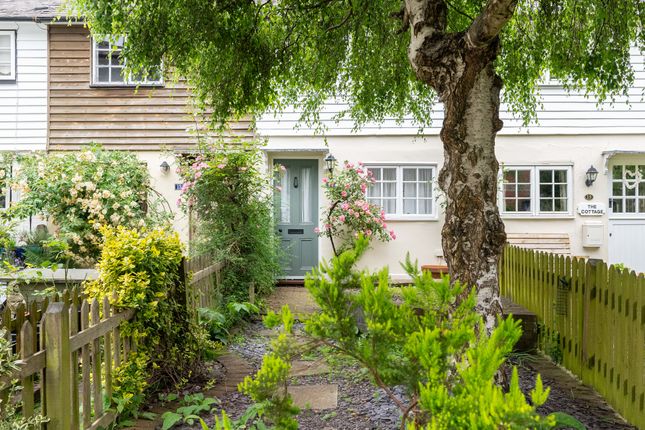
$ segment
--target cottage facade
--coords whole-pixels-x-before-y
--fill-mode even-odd
[[[180,178],[164,164],[173,165],[176,156],[194,149],[199,120],[191,106],[189,91],[183,83],[164,82],[161,77],[134,77],[125,75],[118,59],[118,45],[92,39],[86,28],[79,24],[70,25],[54,20],[59,1],[0,0],[0,151],[73,151],[94,142],[107,148],[135,151],[151,172],[154,186],[176,212],[175,227],[187,238],[189,221],[173,207],[179,194]],[[628,98],[618,98],[614,103],[597,106],[596,100],[577,93],[567,94],[557,82],[547,81],[541,88],[542,105],[537,124],[526,127],[503,105],[500,113],[505,123],[497,138],[497,156],[503,166],[500,178],[500,207],[511,242],[530,247],[624,264],[639,271],[645,271],[645,103],[643,99],[645,76],[643,56],[635,49],[632,54],[636,80]],[[231,135],[245,138],[257,135],[267,139],[267,163],[283,163],[289,170],[281,198],[290,203],[279,215],[279,230],[292,257],[285,265],[286,277],[300,277],[323,258],[331,257],[329,242],[314,235],[326,203],[319,184],[327,169],[323,160],[331,152],[339,161],[364,162],[379,180],[368,192],[369,199],[385,208],[389,224],[398,238],[389,244],[375,244],[362,263],[373,268],[389,265],[394,277],[403,277],[399,263],[408,251],[423,264],[443,264],[440,234],[444,216],[435,179],[443,162],[443,151],[438,135],[442,119],[441,104],[432,113],[433,125],[421,133],[412,121],[368,124],[356,132],[350,120],[333,120],[345,107],[341,102],[329,102],[321,116],[326,135],[317,134],[314,129],[297,123],[301,113],[293,109],[263,116],[252,131],[248,120],[231,124]],[[2,198],[5,204],[19,197],[4,189]],[[599,172],[594,182],[588,184],[587,173],[593,167]]]
[[[538,111],[538,123],[526,127],[503,105],[500,113],[505,125],[497,137],[497,156],[502,166],[499,189],[500,208],[510,242],[529,247],[589,258],[598,258],[625,265],[639,271],[645,271],[645,103],[642,98],[645,87],[645,74],[642,55],[635,48],[631,57],[635,72],[635,83],[627,98],[620,97],[612,104],[597,105],[596,100],[577,93],[569,94],[556,82],[548,82],[540,88],[543,108]],[[330,153],[339,161],[362,162],[373,170],[379,181],[367,196],[386,207],[388,223],[396,232],[397,240],[386,244],[376,243],[362,262],[368,267],[375,268],[388,265],[394,277],[404,276],[399,264],[408,252],[422,264],[445,264],[441,247],[441,231],[444,217],[436,180],[437,174],[443,163],[443,151],[439,136],[442,117],[441,104],[433,111],[433,125],[421,133],[410,120],[400,124],[390,121],[380,124],[369,124],[356,132],[350,120],[333,120],[345,107],[341,102],[327,104],[321,117],[325,131],[324,137],[317,134],[314,129],[298,123],[300,112],[293,110],[265,115],[257,123],[258,134],[268,140],[267,155],[269,164],[286,160],[311,160],[315,166],[311,191],[293,189],[293,183],[287,193],[300,193],[301,199],[290,201],[299,204],[307,198],[314,199],[319,217],[308,218],[312,224],[324,217],[325,200],[322,192],[313,192],[327,172],[323,158]],[[328,239],[305,238],[299,248],[303,265],[287,273],[294,277],[301,276],[316,260],[332,255]],[[302,225],[291,228],[285,224],[282,232],[285,243],[291,243],[301,230],[308,231]],[[593,167],[599,172],[595,181],[587,186],[587,172]],[[297,215],[302,209],[292,208],[296,222],[303,222]]]
[[[47,149],[47,25],[41,22],[41,17],[51,16],[53,9],[28,0],[21,2],[2,0],[0,4],[0,152],[23,152]],[[0,186],[0,209],[4,209],[20,196],[6,186]],[[17,227],[22,230],[29,230],[41,221],[34,219],[26,220]],[[1,170],[0,180],[4,179],[11,173]]]

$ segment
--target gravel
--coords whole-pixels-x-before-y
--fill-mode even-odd
[[[302,410],[297,418],[301,430],[394,430],[400,427],[400,411],[381,389],[374,387],[368,380],[360,368],[351,366],[340,370],[334,368],[330,374],[293,378],[292,385],[338,384],[338,407],[333,410]],[[581,385],[570,377],[562,378],[563,372],[559,369],[551,370],[531,365],[531,359],[518,364],[521,389],[527,394],[533,387],[537,373],[535,367],[539,368],[545,385],[551,387],[549,399],[538,411],[543,414],[547,414],[558,411],[567,413],[575,417],[585,424],[589,430],[631,430],[636,428],[627,424],[589,388]],[[268,348],[268,342],[270,338],[260,322],[254,322],[245,327],[242,332],[242,340],[228,348],[246,359],[253,369],[258,369]],[[221,406],[232,419],[241,416],[251,403],[249,398],[237,392],[233,392],[221,398]],[[396,388],[395,393],[401,398],[405,397],[402,388]],[[183,426],[178,429],[196,429],[202,427],[194,426]],[[206,421],[213,426],[213,417],[207,417]]]

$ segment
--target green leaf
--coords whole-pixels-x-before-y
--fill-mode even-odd
[[[219,404],[220,402],[220,400],[216,398],[207,398],[203,400],[202,404],[209,405],[215,404]]]
[[[144,412],[139,415],[144,419],[149,420],[151,421],[156,419],[158,415],[158,414],[151,412]]]
[[[199,405],[187,405],[189,406],[184,406],[177,409],[177,413],[182,415],[183,416],[187,416],[192,414],[197,410],[199,409]]]
[[[555,418],[556,422],[555,428],[571,428],[575,430],[587,430],[586,426],[572,416],[562,412],[556,412],[549,415]]]
[[[167,430],[171,428],[176,424],[182,420],[183,416],[179,414],[174,412],[168,411],[169,412],[165,412],[162,416],[163,422],[162,426],[162,430]]]
[[[178,395],[174,393],[170,393],[165,396],[165,400],[169,402],[173,401],[178,399]]]

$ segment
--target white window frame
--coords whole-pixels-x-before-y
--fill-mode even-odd
[[[91,56],[92,60],[91,71],[91,79],[93,87],[159,87],[164,85],[163,74],[161,74],[161,79],[154,81],[149,80],[137,81],[127,78],[122,82],[101,82],[99,79],[99,69],[98,54],[99,50],[97,47],[98,43],[103,42],[108,42],[110,51],[113,52],[113,42],[109,39],[100,40],[92,37],[91,50]],[[109,74],[111,81],[111,70]],[[122,63],[125,68],[125,61]]]
[[[626,160],[622,161],[618,161],[611,164],[608,170],[608,205],[607,212],[610,219],[633,219],[640,220],[645,219],[645,212],[639,212],[639,201],[641,197],[638,193],[638,187],[645,183],[645,182],[640,182],[637,187],[634,196],[630,196],[624,195],[615,197],[613,193],[613,186],[614,182],[613,175],[613,170],[615,166],[620,166],[624,167],[630,165],[635,165],[638,171],[638,166],[645,165],[645,161],[637,161]],[[628,198],[635,198],[636,212],[625,212],[625,206],[626,208],[625,199]],[[613,199],[623,199],[623,212],[613,212]]]
[[[504,164],[500,170],[500,184],[498,196],[498,206],[502,217],[507,218],[569,218],[573,217],[573,169],[571,164],[556,164],[552,165],[548,164],[532,165],[514,165]],[[567,170],[567,212],[553,211],[540,211],[540,188],[539,173],[543,170]],[[531,183],[530,192],[531,210],[522,212],[505,211],[504,190],[504,170],[530,170],[530,179]]]
[[[371,162],[364,162],[364,168],[368,170],[371,168],[396,168],[396,203],[397,213],[393,214],[385,214],[386,221],[417,221],[438,220],[438,215],[437,207],[439,203],[436,195],[435,186],[437,178],[437,163],[393,163]],[[429,199],[432,201],[432,212],[429,214],[403,214],[403,168],[430,168],[432,171],[431,195]]]
[[[16,81],[16,66],[17,62],[16,59],[17,55],[16,36],[16,30],[0,30],[0,34],[10,36],[10,50],[11,48],[10,56],[11,62],[10,66],[11,74],[8,76],[0,76],[0,82],[7,82],[12,83]]]

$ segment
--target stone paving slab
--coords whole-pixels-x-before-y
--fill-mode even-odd
[[[338,384],[321,384],[318,385],[289,386],[288,391],[292,396],[295,405],[302,409],[309,408],[316,410],[335,409],[338,405]]]
[[[233,392],[237,392],[237,387],[239,383],[243,381],[245,377],[253,374],[253,368],[249,365],[247,360],[235,353],[228,352],[217,359],[223,365],[226,370],[224,380],[211,389],[204,393],[205,397],[220,397],[227,393]]]
[[[290,375],[293,377],[311,376],[325,374],[329,373],[330,371],[329,367],[323,359],[317,359],[319,360],[311,361],[296,360],[291,363],[292,364]]]
[[[268,307],[275,312],[279,312],[284,305],[284,304],[288,304],[291,310],[296,316],[301,315],[308,315],[317,312],[319,309],[309,293],[304,287],[276,287],[271,295],[266,300]]]

